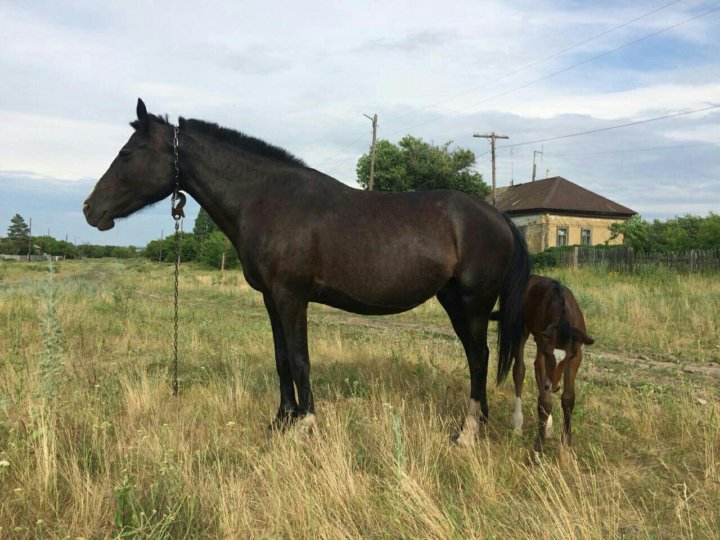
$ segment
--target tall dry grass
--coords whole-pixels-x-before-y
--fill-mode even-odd
[[[58,296],[56,317],[62,333],[57,352],[49,351],[42,335],[49,315],[42,294],[48,277],[26,265],[0,266],[0,536],[10,538],[122,537],[165,538],[221,537],[226,538],[500,538],[513,537],[606,538],[720,537],[720,422],[717,381],[675,377],[670,384],[632,368],[597,378],[592,355],[580,372],[572,451],[553,443],[539,462],[531,456],[535,394],[528,378],[524,437],[513,436],[509,427],[512,404],[510,385],[489,388],[491,421],[473,449],[460,449],[449,443],[465,412],[467,371],[461,348],[434,302],[411,314],[388,318],[361,318],[313,306],[310,327],[313,380],[321,424],[310,438],[294,431],[269,438],[265,431],[278,400],[270,331],[260,299],[234,271],[221,274],[185,266],[182,275],[181,346],[181,396],[173,400],[169,386],[171,307],[171,268],[142,262],[63,263],[53,281]],[[604,276],[581,273],[564,274],[588,314],[588,324],[604,348],[605,332],[624,324],[595,320],[607,297],[615,294]],[[624,295],[652,300],[643,283],[621,285]],[[42,379],[50,373],[60,383],[52,400]],[[698,336],[684,350],[706,351],[706,336]],[[58,370],[41,369],[55,352],[61,358]],[[670,325],[689,315],[680,307]],[[638,345],[632,352],[660,349]]]

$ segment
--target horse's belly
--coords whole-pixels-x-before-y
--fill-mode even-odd
[[[362,314],[384,314],[399,313],[416,307],[435,295],[452,276],[450,269],[440,263],[427,261],[417,261],[411,265],[388,265],[384,268],[378,268],[377,264],[360,263],[350,268],[339,269],[336,273],[317,280],[313,288],[312,301],[318,302],[349,311]]]

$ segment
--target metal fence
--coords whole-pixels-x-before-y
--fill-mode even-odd
[[[576,246],[568,250],[557,251],[553,254],[555,257],[554,266],[570,267],[593,266],[605,266],[608,270],[620,272],[640,270],[648,268],[664,267],[683,272],[720,272],[720,250],[693,250],[678,252],[644,252],[636,251],[629,247],[621,246],[605,248],[586,246]],[[552,255],[547,263],[552,264]]]

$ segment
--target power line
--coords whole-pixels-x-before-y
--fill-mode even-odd
[[[702,143],[697,143],[681,145],[670,145],[651,147],[644,147],[621,150],[613,150],[593,152],[573,153],[562,153],[558,154],[553,152],[552,157],[576,157],[600,155],[627,153],[631,153],[635,154],[645,152],[672,150],[716,145],[720,143],[704,142]],[[497,150],[508,147],[505,147],[499,147]]]
[[[496,78],[485,82],[479,85],[422,107],[413,111],[392,118],[396,120],[427,109],[478,90],[517,74],[529,68],[540,64],[557,57],[583,45],[607,35],[615,31],[681,2],[683,0],[675,0],[634,18],[624,22],[612,28],[602,32],[547,56],[523,65]]]
[[[412,125],[403,129],[403,131],[427,124],[448,116],[452,116],[475,107],[480,104],[525,88],[571,70],[575,68],[591,62],[629,47],[650,38],[678,27],[682,25],[720,10],[720,4],[707,11],[651,33],[629,42],[564,68],[524,84],[487,97],[471,105],[456,109],[449,112]],[[391,135],[402,130],[398,130],[390,133]]]
[[[720,108],[720,105],[713,105],[708,107],[675,113],[658,117],[642,120],[591,130],[564,135],[543,139],[512,144],[499,147],[498,149],[511,148],[532,144],[544,143],[551,141],[596,133],[648,123],[675,117],[687,115],[709,110]]]
[[[697,19],[708,15],[720,9],[719,5],[707,11],[672,25],[643,36],[630,42],[547,75],[506,91],[488,97],[472,105],[451,111],[446,114],[439,115],[424,121],[390,133],[391,135],[433,122],[447,116],[451,116],[490,100],[527,87],[603,57],[670,30]],[[489,82],[436,103],[437,104],[471,92],[508,77],[526,69],[561,55],[580,46],[664,9],[678,2],[671,2],[606,31],[553,54],[530,63]],[[396,118],[402,118],[434,106],[428,105],[411,113],[407,113]],[[317,166],[333,163],[345,158],[338,157],[322,162]]]

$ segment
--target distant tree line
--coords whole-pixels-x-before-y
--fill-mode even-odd
[[[707,217],[688,215],[673,218],[666,221],[655,220],[651,223],[636,215],[625,222],[611,225],[612,240],[622,234],[624,245],[631,247],[636,251],[651,252],[663,252],[686,251],[694,249],[720,249],[720,215],[711,212]]]
[[[25,255],[29,253],[33,255],[47,255],[64,257],[68,259],[83,258],[100,258],[104,257],[125,258],[131,258],[139,255],[139,249],[132,246],[125,247],[121,246],[85,244],[75,244],[68,241],[56,239],[50,235],[31,236],[29,227],[22,216],[16,214],[12,219],[5,238],[0,238],[0,253],[8,255]]]

